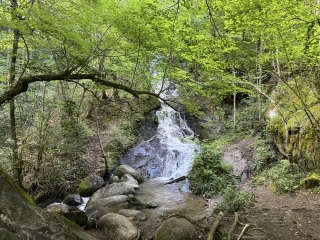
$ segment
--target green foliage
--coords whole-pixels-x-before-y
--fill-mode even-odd
[[[26,95],[14,98],[17,102],[17,128],[19,153],[25,160],[28,171],[35,165],[37,170],[48,162],[57,164],[78,162],[87,141],[92,135],[92,127],[84,118],[88,109],[96,104],[88,95],[97,95],[103,88],[87,81],[76,81],[82,88],[68,80],[68,74],[84,73],[95,74],[103,80],[125,85],[134,90],[153,91],[154,83],[160,79],[173,81],[179,88],[186,104],[186,109],[198,116],[202,116],[205,108],[220,109],[223,98],[236,92],[249,92],[252,98],[237,105],[237,129],[221,140],[218,146],[250,133],[262,125],[258,117],[263,108],[252,92],[261,89],[261,82],[268,83],[273,72],[276,83],[282,81],[272,97],[280,110],[279,114],[268,123],[269,128],[292,162],[306,161],[306,166],[317,167],[320,161],[317,152],[319,116],[319,73],[318,63],[320,52],[318,24],[318,4],[314,1],[307,4],[303,1],[234,1],[178,1],[166,0],[88,1],[84,0],[68,1],[22,1],[14,10],[9,1],[4,0],[0,7],[0,95],[10,88],[8,84],[8,71],[12,48],[13,30],[18,30],[20,34],[16,78],[44,74],[48,75],[62,74],[67,82],[59,88],[58,84],[31,84]],[[212,195],[231,183],[228,169],[219,162],[219,149],[204,143],[203,150],[195,160],[195,164],[190,174],[195,193]],[[143,121],[143,117],[131,105],[130,114],[114,115],[120,123],[115,124],[110,131],[125,148],[133,145],[137,128]],[[275,158],[262,143],[258,143],[255,158],[254,168],[259,170]],[[1,158],[10,146],[7,115],[1,113]],[[287,130],[294,134],[298,127],[309,129],[302,139],[296,134],[285,135]],[[233,109],[226,109],[218,115],[222,120],[231,119]],[[207,123],[208,129],[212,128],[217,122],[213,116]],[[221,131],[233,129],[230,120]],[[250,87],[243,86],[245,81]],[[128,102],[135,102],[128,97]]]
[[[231,212],[229,213],[235,212],[246,206],[248,206],[248,204],[254,200],[254,194],[243,191],[237,192],[235,188],[228,186],[224,191],[222,197],[223,195],[223,201],[219,203],[218,204],[216,210],[216,211]]]
[[[319,189],[320,185],[320,178],[318,174],[314,173],[312,173],[312,174],[305,178],[300,181],[300,187],[304,189],[308,189],[318,187]]]
[[[279,154],[277,154],[274,148],[271,144],[270,140],[268,140],[260,138],[249,147],[252,148],[254,153],[253,154],[254,161],[251,166],[252,169],[258,171],[258,172],[262,171],[265,167],[275,162],[280,158]]]
[[[194,160],[193,166],[188,176],[190,183],[191,190],[196,194],[203,194],[209,196],[220,193],[224,189],[228,186],[234,185],[234,177],[230,171],[230,167],[225,165],[220,162],[221,153],[219,148],[214,143],[208,144],[202,144],[201,150]]]
[[[307,164],[315,167],[320,164],[320,159],[317,153],[318,149],[318,143],[319,135],[317,127],[318,124],[320,104],[316,93],[309,84],[304,84],[304,82],[309,80],[297,77],[285,84],[280,84],[274,94],[275,102],[279,109],[274,116],[270,117],[266,128],[270,131],[273,138],[281,150],[287,154],[291,162],[298,163],[302,160]],[[271,105],[269,110],[276,111]]]
[[[272,188],[275,192],[284,193],[290,193],[294,192],[299,189],[300,180],[306,176],[307,172],[303,171],[300,166],[296,164],[292,164],[287,160],[282,160],[270,168],[265,170],[261,173],[253,178],[252,185],[262,185],[267,184],[265,185],[271,184]]]
[[[70,192],[74,192],[78,185],[80,180],[85,178],[89,173],[89,167],[88,163],[85,159],[77,157],[72,159],[63,158],[54,160],[50,163],[45,163],[48,165],[42,165],[38,171],[36,176],[32,176],[34,182],[31,186],[30,193],[41,193],[47,195],[55,195],[55,197],[63,197]]]

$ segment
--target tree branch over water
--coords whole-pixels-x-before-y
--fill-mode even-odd
[[[68,74],[64,73],[62,74],[38,75],[20,78],[17,82],[6,91],[0,95],[0,106],[12,99],[16,96],[27,91],[30,84],[36,82],[64,81],[74,80],[73,82],[77,80],[91,80],[96,83],[100,85],[111,87],[116,89],[120,89],[129,93],[135,97],[139,98],[140,95],[147,95],[156,97],[164,102],[172,108],[176,110],[167,100],[160,97],[160,93],[155,93],[150,91],[142,90],[136,90],[127,86],[123,84],[105,80],[101,78],[95,74]]]

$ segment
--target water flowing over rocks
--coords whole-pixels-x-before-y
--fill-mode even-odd
[[[192,140],[194,137],[194,133],[188,126],[179,113],[164,103],[161,103],[161,108],[156,113],[159,122],[156,135],[147,140],[142,141],[132,148],[121,158],[120,162],[123,164],[128,165],[142,173],[147,178],[155,178],[159,177],[176,178],[186,175],[191,167],[193,158],[198,149],[197,145]],[[178,90],[174,88],[170,87],[168,82],[168,90],[160,95],[164,98],[178,97]]]

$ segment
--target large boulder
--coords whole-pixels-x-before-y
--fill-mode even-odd
[[[103,198],[107,198],[113,196],[120,195],[124,195],[135,194],[135,191],[133,187],[127,184],[123,183],[113,183],[113,184],[105,186],[106,187],[101,188],[92,195],[87,203],[86,207],[91,205],[96,201]]]
[[[155,240],[192,240],[196,239],[196,230],[194,226],[187,220],[184,218],[172,217],[165,221],[157,230],[155,236]]]
[[[137,210],[127,209],[122,209],[117,212],[117,213],[126,217],[132,217],[136,220],[141,221],[146,221],[147,219],[147,218],[146,214],[141,211]]]
[[[80,196],[79,194],[75,193],[73,194],[71,194],[67,195],[63,202],[65,204],[71,206],[77,206],[82,204],[83,202],[83,201]]]
[[[7,230],[8,229],[0,228],[0,239],[7,240],[27,240],[27,237],[25,235],[18,233],[13,233]]]
[[[6,234],[9,235],[16,234],[17,238],[15,239],[23,238],[24,234],[28,239],[37,240],[50,240],[48,239],[57,240],[55,239],[64,240],[94,240],[95,238],[87,234],[80,228],[67,219],[57,214],[53,214],[38,207],[33,203],[29,195],[28,195],[14,184],[10,177],[0,168],[0,222],[1,228],[7,229]]]
[[[122,176],[126,174],[129,174],[140,183],[144,181],[144,178],[141,173],[140,173],[134,169],[126,165],[120,165],[116,170],[114,174],[115,175],[117,176],[121,179]]]
[[[46,207],[45,210],[46,210],[53,213],[59,214],[63,216],[65,213],[69,212],[69,208],[66,204],[60,203],[54,203],[56,204],[52,204]]]
[[[139,239],[140,235],[140,233],[137,227],[129,220],[125,217],[121,215],[114,213],[110,213],[105,215],[99,219],[99,228],[103,230],[106,235],[106,239],[128,240],[135,240]]]
[[[77,190],[77,192],[81,195],[79,196],[86,197],[91,196],[93,193],[102,187],[106,185],[106,184],[103,178],[99,176],[95,175],[90,175],[81,181]]]
[[[113,213],[114,212],[111,208],[99,206],[97,205],[92,205],[85,209],[85,212],[88,217],[89,218],[94,219],[98,219],[104,215],[109,213]]]
[[[116,183],[120,182],[120,180],[118,176],[112,176],[109,181],[109,184]]]
[[[123,182],[135,188],[136,189],[138,189],[139,188],[138,181],[129,174],[126,174],[122,176],[120,180],[120,182]]]
[[[77,211],[69,211],[69,212],[64,214],[64,216],[73,222],[80,226],[85,226],[87,224],[88,218],[85,212],[84,212],[80,210],[75,210]]]
[[[107,207],[111,208],[116,206],[122,203],[128,202],[129,198],[127,195],[115,195],[117,196],[113,196],[106,198],[99,199],[94,202],[93,205],[98,205],[103,207]]]
[[[50,205],[45,208],[47,211],[61,215],[67,218],[71,221],[75,223],[80,226],[85,226],[87,222],[88,218],[85,212],[80,210],[76,207],[67,205],[62,203],[58,203],[60,204],[54,204]]]

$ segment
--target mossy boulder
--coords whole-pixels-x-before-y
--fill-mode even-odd
[[[1,228],[6,229],[6,234],[20,236],[25,235],[28,239],[37,240],[59,239],[62,240],[94,240],[95,238],[87,234],[79,227],[63,217],[55,214],[50,213],[34,205],[30,197],[30,196],[16,186],[7,174],[0,168],[0,224]]]
[[[308,189],[316,187],[319,187],[320,185],[320,176],[314,173],[309,176],[305,178],[300,181],[300,187],[304,189]]]
[[[155,240],[192,240],[196,239],[196,230],[194,226],[189,221],[184,218],[172,217],[165,221],[157,230],[155,236]]]
[[[103,178],[97,175],[90,175],[88,176],[80,182],[78,189],[77,187],[77,192],[81,195],[79,196],[86,197],[91,196],[93,193],[102,187],[106,185],[106,184]]]

